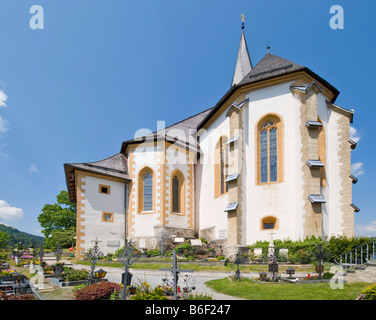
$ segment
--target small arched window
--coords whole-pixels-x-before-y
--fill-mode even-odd
[[[138,212],[152,212],[154,209],[154,197],[153,193],[154,183],[153,170],[145,166],[140,172],[138,176]]]
[[[267,115],[258,122],[257,129],[257,165],[257,183],[261,184],[278,182],[282,182],[283,176],[283,152],[282,148],[283,144],[283,127],[281,118],[275,115]]]
[[[274,230],[278,229],[278,220],[276,217],[270,216],[266,216],[268,217],[264,217],[261,221],[261,224],[260,229],[263,230]]]

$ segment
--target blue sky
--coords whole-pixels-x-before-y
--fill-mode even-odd
[[[45,203],[55,203],[57,193],[66,188],[63,166],[65,162],[82,162],[99,160],[120,151],[122,141],[133,138],[135,132],[141,128],[156,129],[157,121],[162,119],[168,125],[214,106],[231,85],[240,35],[240,13],[246,16],[246,38],[254,66],[264,55],[269,41],[272,53],[306,66],[334,85],[341,93],[336,103],[346,109],[355,109],[353,128],[359,143],[352,155],[359,181],[353,188],[353,202],[362,210],[355,215],[356,233],[363,235],[376,235],[376,218],[374,205],[376,173],[374,167],[376,152],[373,126],[376,113],[373,88],[376,51],[376,25],[374,17],[376,6],[374,1],[341,1],[321,0],[313,2],[270,0],[266,1],[208,0],[149,0],[139,1],[117,0],[66,0],[62,1],[40,0],[0,0],[0,222],[39,236],[41,228],[37,219]],[[330,29],[330,6],[340,4],[344,11],[344,30]],[[44,8],[44,30],[32,30],[29,23],[33,15],[28,12],[34,4]]]

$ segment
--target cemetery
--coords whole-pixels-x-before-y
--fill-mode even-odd
[[[340,239],[323,242],[316,239],[308,239],[301,243],[273,240],[272,235],[269,242],[257,243],[246,248],[231,259],[225,258],[222,254],[221,247],[203,240],[180,242],[174,246],[170,244],[158,250],[147,251],[134,247],[131,242],[126,242],[122,248],[113,254],[105,256],[100,250],[99,241],[93,241],[93,246],[85,255],[85,260],[76,260],[74,256],[74,248],[62,249],[59,242],[53,250],[45,250],[41,244],[24,247],[20,244],[6,248],[1,254],[0,269],[0,300],[48,300],[61,289],[69,295],[63,299],[83,300],[213,300],[212,292],[216,292],[240,299],[282,299],[300,291],[310,292],[313,296],[303,293],[295,298],[321,299],[326,297],[314,295],[315,290],[322,293],[323,287],[330,298],[336,299],[335,292],[341,293],[340,298],[345,299],[363,297],[375,298],[374,291],[376,281],[348,283],[346,274],[350,275],[357,270],[367,267],[376,269],[372,263],[375,257],[375,241],[364,242],[345,254],[333,257],[333,248],[340,246]],[[196,281],[201,272],[220,274],[224,277],[207,281],[205,285],[209,291],[203,292],[198,290]],[[152,284],[138,277],[136,270],[147,270],[155,274],[156,282]],[[113,269],[118,269],[119,280],[115,281],[109,276]],[[345,290],[333,290],[332,286],[341,283],[345,286]],[[338,272],[336,261],[341,263],[344,269],[344,273]],[[359,293],[355,297],[346,294],[355,290]],[[257,293],[265,292],[265,296],[253,296]]]

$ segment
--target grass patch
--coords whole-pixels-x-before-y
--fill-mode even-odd
[[[235,272],[236,268],[237,268],[235,264],[229,262],[226,266],[224,265],[204,265],[192,262],[184,263],[179,262],[181,268],[186,269],[190,269],[196,271],[207,271],[230,272]],[[153,270],[159,270],[159,268],[171,268],[171,262],[158,262],[160,263],[147,262],[137,263],[137,262],[132,265],[132,269]],[[240,265],[240,272],[268,272],[268,265]],[[294,266],[295,272],[303,272],[312,273],[316,271],[313,265],[305,265],[301,266]],[[104,267],[116,267],[123,268],[123,265],[119,262],[114,262],[98,261],[95,266]],[[88,261],[78,260],[73,263],[77,264],[90,266],[92,262]],[[279,273],[285,273],[285,270],[290,266],[279,265]]]
[[[227,278],[223,278],[225,279],[213,280],[204,283],[210,288],[218,292],[232,296],[242,298],[248,300],[355,300],[362,290],[371,284],[368,283],[344,283],[344,289],[331,289],[329,283],[305,284],[275,283],[256,283],[249,279],[244,278],[240,280],[232,281]]]

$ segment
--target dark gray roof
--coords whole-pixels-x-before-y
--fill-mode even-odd
[[[69,197],[71,201],[76,201],[75,183],[74,176],[74,171],[79,170],[99,174],[124,180],[130,180],[128,173],[128,165],[126,157],[123,154],[119,153],[112,156],[102,160],[94,162],[80,163],[68,163],[64,164],[64,168],[65,172],[66,180]]]
[[[127,159],[123,154],[119,153],[112,156],[102,160],[94,162],[82,163],[69,163],[64,166],[70,167],[74,169],[79,169],[90,172],[104,174],[106,175],[123,179],[129,179],[128,172]]]
[[[207,110],[176,123],[167,127],[163,130],[156,131],[148,135],[130,140],[124,141],[121,148],[121,152],[124,153],[126,149],[129,144],[140,143],[146,140],[155,140],[163,138],[167,141],[176,142],[177,140],[188,147],[194,148],[194,149],[198,148],[198,144],[196,143],[196,139],[188,139],[196,130],[198,125],[207,115],[211,109],[207,109]],[[185,139],[175,139],[179,137],[178,133],[183,133]]]
[[[237,85],[232,86],[229,90],[211,110],[199,125],[198,129],[202,128],[205,124],[222,106],[233,93],[239,88],[243,86],[278,77],[301,71],[305,72],[324,85],[333,92],[333,99],[329,102],[334,103],[339,94],[338,90],[325,80],[306,67],[272,54],[268,53],[256,65]]]
[[[306,69],[305,67],[295,63],[283,58],[270,54],[266,54],[254,68],[245,76],[243,80],[239,82],[239,86],[248,84],[271,78],[302,70]]]

